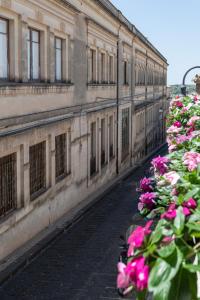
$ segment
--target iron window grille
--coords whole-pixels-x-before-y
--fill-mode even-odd
[[[113,132],[114,134],[113,129],[113,116],[110,116],[109,119],[109,155],[110,159],[114,157],[114,149],[113,136]]]
[[[58,181],[65,177],[67,174],[66,161],[67,163],[67,151],[66,138],[66,134],[62,134],[55,137],[55,155],[56,173],[56,181]]]
[[[127,108],[122,110],[122,160],[123,160],[128,156],[129,152],[129,108]]]
[[[45,141],[38,144],[34,145],[29,148],[30,169],[30,195],[32,201],[36,198],[46,190],[46,143]]]
[[[106,144],[105,128],[105,119],[101,119],[101,166],[104,166],[106,163],[106,150],[105,152]]]
[[[96,124],[94,121],[91,125],[91,149],[90,166],[90,176],[94,175],[97,171],[96,164]]]
[[[17,179],[16,158],[16,153],[13,153],[13,154],[0,158],[0,216],[4,216],[11,211],[17,208]]]

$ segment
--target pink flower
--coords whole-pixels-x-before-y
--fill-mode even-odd
[[[168,244],[172,242],[173,240],[174,239],[170,236],[167,236],[163,238],[162,241],[163,243]]]
[[[140,180],[140,189],[144,191],[145,192],[151,192],[153,189],[151,185],[152,180],[149,178],[144,177],[144,178]]]
[[[194,116],[192,117],[191,117],[187,123],[188,126],[194,126],[196,121],[200,120],[200,117],[198,116]]]
[[[130,277],[126,270],[126,268],[127,268],[125,264],[121,262],[119,262],[118,265],[118,273],[119,271],[117,278],[117,287],[120,288],[127,288],[129,285]]]
[[[139,199],[141,203],[145,204],[146,207],[150,209],[152,209],[153,205],[154,207],[155,202],[156,194],[152,192],[148,192],[143,194],[142,194]]]
[[[169,160],[167,157],[163,157],[159,156],[155,158],[154,158],[151,163],[152,163],[153,166],[155,170],[159,172],[162,175],[166,172],[168,167],[167,166],[166,164],[170,161]]]
[[[136,248],[140,248],[144,242],[145,236],[149,235],[151,232],[151,230],[149,229],[153,222],[154,221],[150,221],[144,226],[146,227],[139,226],[132,232],[128,239],[129,248],[128,251],[128,257],[133,256],[135,247]]]
[[[198,165],[199,163],[200,165],[200,154],[196,152],[192,152],[192,151],[190,152],[186,152],[183,157],[183,163],[187,166],[189,171],[193,171],[193,170],[197,169]]]
[[[182,125],[180,121],[175,121],[173,124],[173,126],[179,127],[179,129]]]
[[[184,142],[189,140],[189,137],[185,135],[180,135],[176,137],[176,143],[178,144],[182,144]]]
[[[179,133],[182,129],[179,127],[173,125],[171,126],[167,129],[167,133],[170,134],[175,134]]]
[[[171,194],[173,196],[178,196],[179,193],[176,188],[173,188]]]
[[[164,176],[165,180],[171,184],[173,186],[177,183],[180,178],[179,174],[178,173],[174,171],[170,171],[170,172],[164,174]]]
[[[173,204],[171,204],[166,212],[161,215],[161,218],[165,218],[170,219],[170,220],[175,218],[176,216],[176,208],[175,210],[176,206],[174,202]]]
[[[193,99],[195,103],[196,102],[198,101],[198,97],[196,96],[195,95]]]
[[[172,144],[173,145],[170,145],[168,149],[169,151],[169,153],[171,153],[175,150],[177,149],[176,145]]]
[[[181,204],[185,207],[192,209],[194,209],[198,206],[197,205],[196,201],[192,198],[190,198],[190,199],[182,203],[184,204]]]

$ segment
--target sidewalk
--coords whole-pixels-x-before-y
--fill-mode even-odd
[[[54,300],[77,300],[120,299],[116,291],[116,280],[117,272],[116,268],[119,251],[119,238],[120,234],[124,234],[131,222],[133,216],[137,211],[137,194],[135,189],[139,180],[147,174],[149,166],[149,162],[147,162],[126,179],[122,181],[115,189],[108,193],[98,202],[75,224],[71,228],[64,232],[48,247],[25,268],[19,272],[16,276],[7,282],[0,290],[0,299],[3,300],[11,299],[16,300]]]

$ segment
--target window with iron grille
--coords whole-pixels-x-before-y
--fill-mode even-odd
[[[113,127],[114,129],[113,122],[113,116],[110,116],[109,119],[109,154],[110,158],[113,158],[114,156],[114,149],[113,134],[114,134]]]
[[[17,208],[17,182],[16,157],[16,153],[0,158],[0,216],[4,216],[12,210]]]
[[[38,196],[43,193],[46,189],[46,143],[45,141],[38,144],[34,145],[29,148],[30,169],[30,192],[31,200],[33,200]]]
[[[106,142],[105,127],[105,119],[101,119],[101,166],[105,165],[106,163]]]
[[[40,32],[31,28],[28,28],[27,51],[28,49],[28,79],[31,80],[39,80],[40,76]]]
[[[122,160],[124,160],[127,156],[129,153],[129,108],[127,108],[122,110]]]
[[[56,173],[56,179],[57,181],[63,178],[67,173],[67,163],[66,165],[67,159],[67,155],[66,138],[66,134],[62,134],[55,137],[55,155]]]
[[[91,124],[91,149],[90,166],[90,174],[91,176],[96,173],[97,169],[96,168],[96,123],[94,122],[92,123]]]
[[[0,79],[4,80],[8,78],[8,41],[8,21],[4,19],[0,18],[0,55]]]

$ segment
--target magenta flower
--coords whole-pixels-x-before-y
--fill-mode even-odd
[[[141,291],[147,288],[148,284],[149,271],[149,267],[146,265],[145,264],[145,258],[142,256],[133,260],[129,263],[128,264],[126,270],[127,274],[128,274],[131,281],[131,283],[135,285],[138,291]]]
[[[186,217],[187,216],[191,214],[190,210],[186,207],[183,207],[183,213]]]
[[[152,163],[153,166],[155,170],[159,172],[162,175],[166,172],[168,168],[166,164],[170,161],[169,160],[167,157],[163,157],[159,156],[155,158],[154,158],[151,163]]]
[[[161,218],[165,218],[170,219],[170,220],[175,218],[177,213],[176,214],[176,210],[175,207],[176,209],[176,204],[174,203],[172,203],[169,207],[167,211],[161,215]]]
[[[180,128],[182,125],[180,121],[175,121],[173,124],[173,126]]]
[[[147,288],[148,284],[149,271],[149,267],[148,266],[144,266],[140,271],[138,271],[137,277],[136,286],[139,291],[142,291]]]
[[[194,209],[198,206],[197,205],[196,201],[192,198],[190,198],[190,199],[182,203],[184,204],[181,204],[185,207],[189,208],[190,209]]]
[[[149,235],[151,232],[151,230],[149,229],[153,222],[154,221],[150,221],[144,226],[146,227],[139,226],[132,232],[128,239],[129,248],[128,251],[128,257],[133,256],[135,247],[136,248],[140,248],[144,242],[145,236]]]
[[[152,209],[152,208],[155,204],[155,202],[156,194],[152,192],[148,192],[143,194],[142,194],[139,199],[142,204],[145,204],[146,207],[150,209]]]
[[[180,101],[176,101],[175,103],[176,107],[181,108],[183,107],[183,103]]]
[[[144,178],[140,180],[140,189],[145,192],[151,192],[153,189],[151,185],[152,180],[149,178],[144,177]]]

